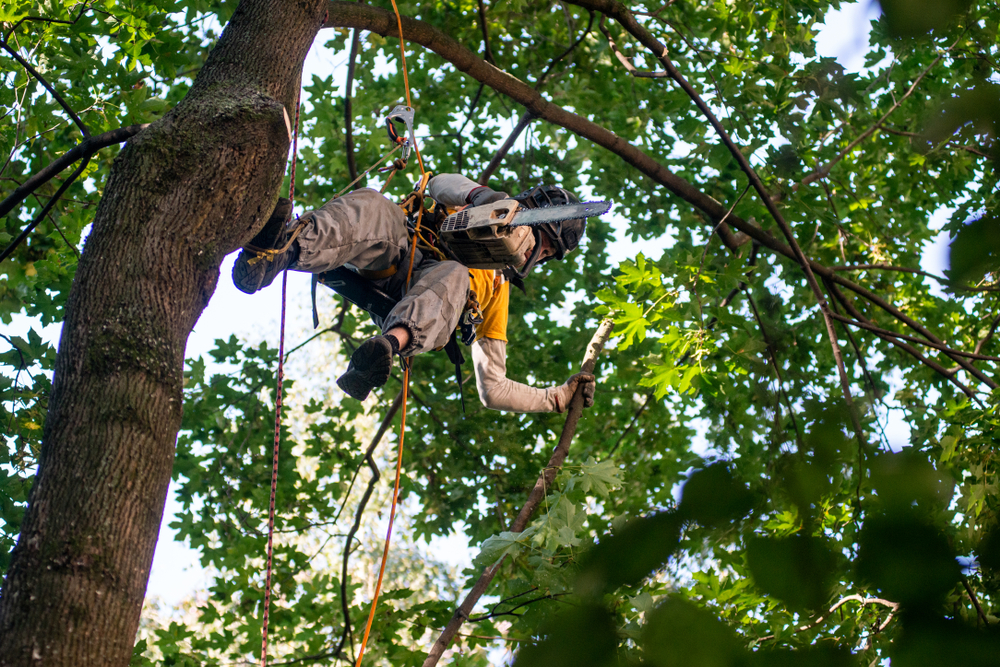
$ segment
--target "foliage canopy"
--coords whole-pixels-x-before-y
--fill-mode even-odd
[[[493,414],[474,405],[462,416],[444,355],[427,355],[416,362],[403,487],[412,538],[446,535],[459,523],[479,553],[469,577],[506,556],[486,611],[470,619],[452,663],[484,665],[497,642],[520,646],[518,665],[578,665],[641,661],[650,665],[827,664],[993,664],[997,650],[994,609],[1000,570],[996,381],[997,237],[998,7],[995,2],[887,2],[874,26],[864,69],[851,73],[814,50],[817,26],[838,2],[575,2],[402,1],[399,8],[540,91],[546,100],[607,128],[731,212],[776,239],[787,241],[760,193],[689,95],[668,76],[631,76],[624,62],[642,72],[660,71],[665,61],[644,46],[632,22],[663,42],[674,66],[721,120],[721,126],[751,164],[819,277],[814,290],[798,262],[763,242],[727,249],[712,232],[723,224],[617,154],[543,120],[534,120],[490,181],[511,194],[546,181],[612,200],[626,226],[591,220],[582,253],[537,273],[513,301],[507,372],[519,381],[560,382],[574,371],[599,316],[615,319],[615,344],[600,363],[598,397],[540,514],[524,533],[507,532],[560,430],[560,416]],[[79,126],[10,52],[30,62],[94,134],[154,120],[183,97],[237,3],[14,0],[0,8],[6,51],[0,61],[0,184],[4,195],[82,140]],[[260,567],[266,528],[273,347],[220,340],[212,364],[190,359],[174,475],[184,508],[175,527],[217,575],[207,598],[188,619],[146,629],[135,661],[217,665],[257,655],[263,594]],[[337,566],[368,471],[363,457],[372,425],[385,416],[399,383],[364,405],[342,401],[313,376],[293,395],[279,480],[273,640],[280,660],[351,658],[358,628],[367,614],[368,589]],[[353,59],[349,108],[341,76],[317,73],[305,81],[297,191],[302,206],[317,207],[353,179],[345,141],[350,133],[359,167],[373,163],[387,148],[378,120],[402,95],[395,39],[332,28],[320,36],[339,58]],[[463,74],[446,58],[411,44],[408,61],[423,153],[433,171],[481,174],[523,109],[503,95]],[[103,149],[0,269],[0,320],[26,314],[41,325],[60,322],[84,230],[93,216],[115,148]],[[7,567],[39,454],[55,351],[34,330],[26,337],[3,336],[0,413],[6,438],[0,453],[0,570]],[[409,562],[392,572],[371,641],[373,662],[419,665],[428,640],[451,616],[457,582]],[[364,314],[324,299],[328,331],[298,354],[338,354],[372,329]],[[922,252],[938,232],[928,221],[943,210],[955,240],[947,276],[919,272]],[[57,192],[52,180],[3,220],[0,245],[7,245]],[[643,251],[621,262],[609,257],[622,235]],[[834,347],[818,303],[829,302]],[[402,196],[411,185],[397,177],[389,191]]]

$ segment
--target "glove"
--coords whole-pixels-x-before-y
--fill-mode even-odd
[[[467,201],[473,206],[478,206],[499,201],[510,197],[506,193],[495,191],[488,187],[484,186],[480,186],[471,191],[467,197]]]
[[[564,396],[567,396],[565,405],[559,406],[563,408],[559,412],[565,411],[569,406],[569,402],[575,394],[578,386],[582,385],[583,405],[586,409],[593,406],[596,386],[594,374],[581,372],[570,377],[563,386],[566,388]]]

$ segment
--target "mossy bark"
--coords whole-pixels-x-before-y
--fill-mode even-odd
[[[214,290],[223,257],[250,239],[266,220],[278,196],[290,141],[285,111],[293,118],[302,62],[325,16],[326,0],[243,0],[185,99],[165,117],[133,138],[115,160],[70,294],[56,364],[38,473],[0,600],[0,665],[126,665],[130,658],[164,506],[181,418],[183,357],[187,338]]]

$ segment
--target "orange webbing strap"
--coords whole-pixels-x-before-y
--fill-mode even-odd
[[[401,422],[395,479],[389,522],[377,583],[366,626],[355,667],[360,667],[370,633],[380,592],[389,550],[392,530],[397,504],[399,491],[404,440],[408,389],[410,374],[410,363],[404,360],[403,365],[404,369],[402,401],[401,406]],[[410,259],[404,291],[409,289],[413,274],[415,250],[414,245],[419,235],[423,210],[422,197],[431,174],[424,171],[417,192],[420,200],[414,234],[411,240]]]

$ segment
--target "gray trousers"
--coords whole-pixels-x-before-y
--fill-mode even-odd
[[[307,223],[298,237],[300,252],[297,260],[289,269],[318,274],[341,266],[377,271],[396,265],[400,268],[392,277],[372,282],[378,287],[400,301],[381,325],[384,333],[400,325],[409,331],[412,341],[400,352],[409,356],[444,346],[455,329],[465,305],[470,287],[468,269],[462,264],[425,257],[415,248],[413,277],[410,288],[404,290],[409,261],[407,255],[409,239],[403,214],[399,207],[374,190],[360,189],[326,203],[321,208],[301,216]]]

